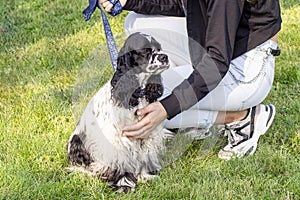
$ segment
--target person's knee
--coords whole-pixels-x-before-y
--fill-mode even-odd
[[[124,30],[127,36],[133,33],[134,31],[133,26],[134,28],[134,23],[137,17],[135,12],[129,12],[129,13],[126,17],[124,21]]]

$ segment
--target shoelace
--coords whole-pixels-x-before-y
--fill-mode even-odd
[[[88,21],[94,12],[97,6],[100,9],[103,23],[104,31],[105,33],[107,46],[109,53],[112,65],[114,69],[115,72],[117,68],[117,64],[118,52],[110,26],[109,22],[106,16],[104,11],[101,7],[98,2],[98,0],[89,0],[89,5],[82,13],[84,17],[85,20]],[[122,5],[120,4],[119,0],[108,0],[114,5],[112,9],[112,10],[109,14],[112,16],[116,16],[122,12]]]
[[[233,146],[233,147],[238,145],[243,142],[249,139],[249,136],[241,131],[241,129],[235,129],[233,130],[229,128],[228,127],[226,131],[225,129],[225,133],[228,137],[228,140],[231,146]]]

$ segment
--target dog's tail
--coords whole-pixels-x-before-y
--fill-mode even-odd
[[[79,135],[77,134],[73,134],[69,141],[68,146],[68,154],[69,160],[72,165],[79,166],[88,166],[93,162],[94,162],[92,157],[88,151],[86,149]]]

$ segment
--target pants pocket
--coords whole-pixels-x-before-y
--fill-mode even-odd
[[[237,84],[251,84],[257,81],[261,77],[266,75],[266,64],[268,56],[266,53],[258,50],[254,49],[232,61],[231,65],[231,69],[228,73]]]

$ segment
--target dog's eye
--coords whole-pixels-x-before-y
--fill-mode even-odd
[[[150,54],[154,52],[154,49],[153,51],[150,47],[148,50],[147,48],[147,53]]]
[[[139,53],[143,56],[146,56],[151,54],[152,53],[152,49],[150,48],[148,48],[143,50]]]

